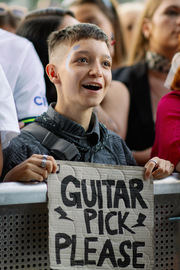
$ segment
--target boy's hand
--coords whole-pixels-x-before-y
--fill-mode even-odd
[[[145,164],[146,171],[145,172],[145,180],[147,180],[150,176],[152,174],[154,179],[161,179],[166,177],[170,175],[174,170],[174,165],[169,161],[163,159],[157,158],[159,157],[155,157],[151,159]]]
[[[37,180],[35,181],[41,182],[46,179],[47,179],[49,173],[55,173],[57,168],[57,164],[55,160],[52,156],[35,154],[20,164],[15,167],[10,171],[7,173],[3,181],[4,182],[11,182],[28,181]]]

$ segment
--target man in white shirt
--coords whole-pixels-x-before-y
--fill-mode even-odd
[[[7,79],[12,91],[15,103],[18,119],[18,121],[22,121],[25,123],[29,123],[34,121],[35,117],[41,114],[46,111],[48,106],[45,95],[45,89],[44,72],[43,67],[37,54],[34,47],[31,42],[24,38],[8,32],[4,30],[0,29],[0,63],[5,73]]]
[[[3,164],[2,149],[3,149],[8,146],[10,140],[14,137],[19,134],[19,128],[17,116],[14,102],[13,95],[1,65],[0,66],[0,176]]]

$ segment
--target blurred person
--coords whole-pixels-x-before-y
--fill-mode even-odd
[[[122,28],[124,42],[127,53],[127,56],[132,44],[133,40],[137,22],[139,17],[141,14],[143,10],[144,4],[144,2],[138,2],[134,1],[136,2],[127,2],[119,4],[117,8],[117,11],[120,17]]]
[[[95,25],[87,23],[82,24],[80,23],[52,33],[48,40],[49,63],[45,69],[51,81],[55,84],[57,92],[57,103],[52,103],[49,107],[47,112],[36,118],[34,123],[28,125],[18,137],[11,140],[10,144],[3,152],[5,163],[3,170],[4,181],[27,181],[36,180],[40,182],[48,178],[48,173],[55,173],[57,168],[57,164],[55,160],[69,160],[79,162],[86,162],[104,164],[137,166],[133,156],[124,142],[117,134],[105,128],[104,125],[100,124],[93,110],[93,107],[99,105],[109,89],[112,77],[111,70],[112,60],[109,48],[108,36],[104,33],[102,29]],[[151,173],[156,179],[160,179],[169,175],[173,170],[172,164],[168,161],[156,157],[148,161],[145,167],[145,179],[149,179]],[[37,135],[42,128],[46,130],[45,134],[51,134],[51,138],[55,138],[55,145],[44,144],[44,138],[40,139]],[[56,147],[59,140],[61,147]]]
[[[155,141],[152,148],[151,156],[156,155],[164,159],[168,159],[175,167],[176,171],[180,172],[180,53],[176,53],[173,58],[170,70],[167,78],[165,82],[165,86],[171,90],[171,92],[162,97],[158,104],[156,121],[155,136]]]
[[[129,66],[113,71],[113,79],[121,81],[128,87],[130,94],[130,107],[126,140],[126,143],[133,153],[136,160],[139,165],[143,165],[150,157],[152,145],[153,145],[155,136],[155,130],[156,112],[158,103],[161,98],[171,90],[164,87],[164,82],[167,76],[172,58],[178,47],[178,39],[180,31],[180,0],[148,0],[145,4],[144,10],[137,26],[128,62]]]
[[[32,42],[41,61],[45,70],[46,66],[48,63],[48,54],[47,39],[51,32],[64,28],[64,27],[78,23],[78,22],[74,17],[73,13],[71,11],[60,8],[48,7],[50,8],[38,9],[34,10],[26,14],[26,15],[21,22],[16,32],[16,34],[27,39]],[[46,84],[46,97],[49,104],[57,100],[57,95],[55,87],[53,83],[49,79],[46,73],[44,73],[44,76]]]
[[[48,56],[47,39],[50,33],[56,30],[64,28],[66,26],[77,24],[78,22],[71,11],[59,8],[48,7],[50,8],[38,9],[30,12],[25,16],[20,25],[16,33],[19,35],[28,39],[33,43],[36,50],[44,67],[45,68],[48,63]],[[127,128],[127,119],[129,104],[129,94],[127,89],[122,83],[113,81],[111,84],[111,88],[104,99],[101,104],[95,108],[96,113],[100,122],[104,124],[108,128],[114,131],[120,135],[124,140],[125,136],[125,132]],[[48,77],[45,73],[46,89],[46,96],[49,104],[57,100],[57,96],[55,87]]]
[[[126,56],[126,51],[123,38],[122,32],[122,28],[118,14],[116,8],[118,4],[115,0],[109,0],[105,1],[101,0],[73,0],[68,8],[73,11],[78,21],[88,23],[92,23],[97,25],[105,31],[109,38],[110,42],[110,50],[113,61],[112,70],[122,65],[125,60]]]
[[[16,108],[18,119],[18,121],[27,124],[34,121],[35,118],[42,113],[47,110],[47,101],[45,95],[45,89],[44,72],[43,67],[39,58],[32,43],[26,39],[4,30],[0,28],[0,62],[12,91]]]
[[[12,92],[8,83],[1,65],[0,66],[0,176],[1,174],[2,169],[3,165],[3,161],[2,150],[8,146],[11,139],[18,135],[19,131],[19,129],[16,111],[13,97]]]
[[[1,28],[10,32],[15,33],[18,26],[21,20],[26,13],[28,9],[22,6],[14,5],[7,5],[4,3],[0,3],[0,28]]]

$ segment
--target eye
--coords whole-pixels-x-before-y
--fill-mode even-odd
[[[79,63],[86,63],[87,61],[88,60],[84,57],[80,57],[82,58],[78,58],[76,61]]]
[[[177,16],[179,14],[177,10],[171,9],[169,11],[168,9],[165,13],[165,14],[173,16]]]
[[[103,65],[106,67],[111,67],[111,63],[108,61],[103,61]]]

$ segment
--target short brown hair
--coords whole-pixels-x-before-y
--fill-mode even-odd
[[[48,46],[49,56],[50,56],[56,47],[62,44],[69,44],[71,45],[78,41],[82,40],[83,39],[93,39],[105,42],[109,48],[108,36],[107,38],[107,36],[102,29],[97,26],[93,24],[87,23],[82,23],[71,26],[69,26],[61,30],[52,32],[49,37],[48,40]]]

